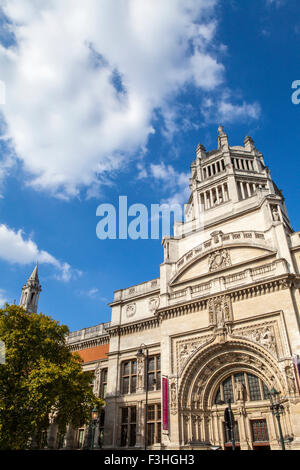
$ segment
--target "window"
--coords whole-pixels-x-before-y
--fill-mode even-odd
[[[105,399],[107,390],[107,381],[108,369],[106,368],[101,371],[101,380],[100,397],[103,399]]]
[[[251,374],[248,374],[248,379],[250,395],[250,400],[253,401],[258,401],[262,399],[261,396],[259,380],[257,377]]]
[[[63,433],[58,432],[56,439],[56,445],[57,449],[62,449],[64,447],[65,441],[65,434]]]
[[[233,403],[234,399],[232,382],[232,378],[230,375],[223,383],[223,389],[224,401],[227,402],[228,402],[229,398]]]
[[[123,362],[122,367],[121,393],[124,394],[135,393],[136,391],[136,382],[137,364],[136,360],[131,360],[133,361],[129,361]]]
[[[254,401],[269,400],[269,391],[267,387],[263,381],[258,377],[248,373],[242,372],[241,373],[237,373],[228,377],[222,382],[217,390],[215,397],[215,404],[222,402],[228,402],[229,398],[233,403],[235,399],[234,392],[235,384],[238,382],[242,382],[245,391],[244,398],[247,401]]]
[[[268,430],[266,422],[266,420],[261,419],[263,420],[252,420],[251,422],[252,436],[253,442],[268,442],[269,440]]]
[[[224,431],[225,443],[229,443],[232,441],[232,437],[233,437],[230,429],[228,428],[227,427],[225,421],[224,424]],[[239,433],[238,424],[235,420],[234,427],[234,434],[235,442],[237,442],[237,444],[240,440]]]
[[[161,405],[159,404],[151,404],[153,405],[148,405],[147,424],[147,445],[151,445],[156,444],[161,442]]]
[[[160,368],[161,370],[160,359],[160,355],[155,356],[149,357],[148,362],[148,389],[149,391],[154,390],[160,390],[161,386],[161,375]]]
[[[134,447],[136,443],[136,407],[127,407],[121,409],[121,444],[120,442],[121,447]]]

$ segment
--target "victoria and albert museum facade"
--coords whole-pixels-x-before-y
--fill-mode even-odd
[[[200,143],[196,148],[196,158],[191,165],[190,194],[184,222],[175,223],[173,235],[162,240],[164,257],[158,278],[113,292],[110,322],[71,333],[68,339],[69,349],[82,355],[84,370],[95,370],[94,393],[105,399],[105,407],[92,434],[95,448],[112,449],[224,449],[256,450],[281,449],[283,441],[286,449],[300,449],[300,385],[299,374],[300,340],[300,234],[292,229],[282,193],[275,184],[261,152],[257,150],[251,137],[247,136],[242,146],[231,146],[224,129],[219,127],[217,150],[207,151]],[[68,428],[63,445],[68,448],[84,448],[91,437],[90,426],[84,424],[78,429]],[[57,444],[55,421],[48,430],[48,439],[54,448]],[[232,411],[234,433],[229,432],[224,412],[229,407]],[[273,395],[280,405],[271,410],[270,399]]]

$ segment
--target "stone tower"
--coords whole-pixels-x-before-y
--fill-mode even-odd
[[[41,290],[41,286],[39,282],[38,271],[38,263],[34,269],[26,284],[22,289],[22,293],[21,297],[20,304],[25,310],[31,313],[36,313],[37,311],[39,297]]]

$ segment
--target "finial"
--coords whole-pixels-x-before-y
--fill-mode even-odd
[[[255,149],[255,145],[253,139],[248,135],[247,134],[244,140],[244,145],[246,149],[247,150],[251,152],[252,151]]]

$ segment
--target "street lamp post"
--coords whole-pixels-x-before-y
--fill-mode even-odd
[[[281,426],[280,415],[284,412],[284,408],[280,401],[280,392],[279,392],[274,388],[269,392],[270,396],[270,402],[271,404],[270,409],[277,420],[279,433],[280,437],[280,441],[282,449],[283,450],[285,450],[285,446],[284,439]]]
[[[232,445],[232,448],[233,452],[236,448],[235,441],[235,435],[234,422],[234,418],[233,413],[231,407],[231,400],[229,397],[228,402],[228,411],[230,428]]]
[[[93,450],[94,450],[95,431],[99,420],[99,411],[95,407],[92,411],[92,434],[91,445],[90,449]]]
[[[228,406],[229,407],[225,409],[224,417],[225,419],[225,423],[230,432],[230,436],[232,444],[232,450],[235,451],[236,449],[235,431],[234,426],[234,417],[231,406],[231,401],[230,397],[227,401]],[[226,404],[226,402],[221,400],[220,399],[217,403],[217,404],[222,405]]]

